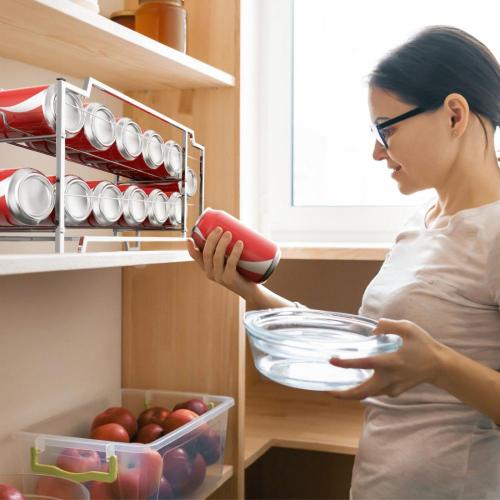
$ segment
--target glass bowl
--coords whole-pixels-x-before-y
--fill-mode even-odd
[[[345,390],[359,385],[373,374],[373,370],[364,369],[342,368],[331,365],[328,361],[333,357],[354,359],[394,352],[402,345],[402,338],[393,334],[372,335],[377,323],[371,319],[350,314],[309,309],[285,308],[246,312],[244,322],[252,352],[255,365],[258,371],[268,378],[283,385],[303,389],[320,391],[337,390]]]

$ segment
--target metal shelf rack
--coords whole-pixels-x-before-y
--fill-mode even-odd
[[[199,151],[199,214],[204,210],[205,147],[196,142],[194,131],[188,127],[151,108],[115,89],[89,76],[81,89],[59,77],[56,82],[56,130],[54,135],[34,136],[27,133],[21,137],[0,138],[0,143],[8,143],[33,151],[27,143],[35,141],[55,141],[55,156],[49,152],[37,152],[56,157],[55,212],[55,227],[39,226],[5,226],[0,228],[0,241],[55,241],[54,252],[60,254],[65,253],[65,241],[78,241],[78,252],[85,253],[89,242],[125,243],[127,250],[140,250],[141,243],[148,242],[185,241],[187,237],[187,219],[188,207],[186,191],[186,171],[188,166],[189,146]],[[65,214],[65,196],[66,150],[70,149],[88,157],[93,158],[92,152],[85,152],[66,146],[65,121],[65,95],[68,90],[85,98],[90,98],[93,89],[97,89],[124,102],[150,115],[180,131],[182,135],[182,179],[167,178],[137,170],[129,165],[109,160],[108,163],[116,165],[116,171],[120,171],[116,177],[117,183],[121,177],[137,185],[146,184],[158,186],[163,183],[177,181],[181,183],[182,209],[182,222],[180,226],[151,228],[147,227],[127,227],[105,226],[101,227],[71,226],[71,229],[92,230],[113,230],[113,236],[99,236],[84,234],[77,236],[66,236]],[[141,235],[141,232],[152,231],[182,231],[182,237],[150,237]],[[0,111],[0,118],[8,128],[6,114]],[[118,233],[135,231],[135,236],[123,236]],[[99,169],[94,164],[81,162],[90,168]],[[105,169],[112,174],[114,170]]]

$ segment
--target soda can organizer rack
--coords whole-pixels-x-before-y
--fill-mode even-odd
[[[89,77],[80,88],[61,79],[50,85],[13,90],[13,102],[3,99],[8,91],[1,91],[0,110],[0,143],[7,143],[55,158],[54,174],[46,176],[34,168],[0,169],[0,241],[54,241],[54,252],[61,254],[67,252],[66,241],[78,241],[78,252],[84,253],[91,242],[124,243],[127,250],[139,250],[142,242],[163,241],[185,241],[187,234],[187,217],[190,198],[198,191],[198,215],[204,211],[204,187],[205,147],[196,142],[194,131],[182,124],[101,82]],[[154,130],[141,130],[139,125],[127,117],[115,117],[108,106],[89,100],[94,90],[107,94],[158,120],[162,126],[166,125],[181,137],[178,142],[162,136]],[[113,180],[84,180],[67,171],[66,161],[71,161],[97,171],[113,174]],[[165,231],[165,236],[144,236],[149,231]],[[94,230],[112,230],[108,236],[96,235]],[[68,235],[66,229],[78,229]],[[175,237],[171,232],[182,233]],[[195,162],[189,166],[188,159]]]

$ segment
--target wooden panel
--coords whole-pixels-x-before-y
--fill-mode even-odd
[[[245,439],[249,446],[245,445],[245,466],[249,466],[270,446],[276,446],[317,451],[326,451],[354,455],[357,451],[363,418],[363,407],[358,401],[338,401],[324,392],[306,391],[290,388],[269,382],[261,382],[247,389],[245,429]]]
[[[187,390],[229,395],[235,398],[237,406],[230,411],[228,442],[225,462],[234,466],[234,475],[212,498],[243,498],[243,440],[244,362],[244,335],[241,328],[243,308],[241,299],[218,285],[207,280],[194,263],[186,263],[140,269],[126,269],[123,273],[123,382],[125,386],[167,388],[175,390]],[[211,63],[220,59],[220,53],[224,54],[226,69],[236,75],[236,88],[187,91],[172,90],[134,93],[134,97],[194,129],[197,141],[206,146],[206,204],[239,215],[239,0],[212,0],[208,2],[187,2],[192,55]],[[165,127],[159,127],[152,117],[137,116],[132,110],[126,110],[129,116],[137,118],[143,128],[156,128],[166,138],[174,132]],[[190,225],[196,214],[191,212]]]
[[[352,474],[353,456],[340,455],[336,454],[277,448],[273,448],[258,461],[246,470],[246,498],[258,500],[256,499],[345,499],[349,498],[349,492]]]
[[[307,260],[350,260],[373,261],[383,261],[390,248],[390,244],[374,243],[370,244],[356,243],[313,243],[309,244],[301,243],[282,243],[280,246],[282,253],[282,259]]]
[[[59,72],[82,78],[92,76],[114,86],[127,90],[162,88],[169,86],[179,88],[234,86],[234,77],[218,68],[213,67],[94,13],[71,2],[62,2],[55,0],[3,0],[0,15],[0,55]],[[196,36],[198,27],[194,13],[189,26]],[[201,26],[206,31],[207,26]]]

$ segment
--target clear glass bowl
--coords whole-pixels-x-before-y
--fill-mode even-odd
[[[344,359],[362,358],[396,351],[402,344],[402,340],[399,336],[392,334],[373,335],[372,332],[377,323],[369,318],[349,314],[308,309],[288,308],[281,308],[247,312],[245,315],[244,323],[251,347],[255,365],[258,371],[271,380],[284,385],[302,389],[322,391],[347,389],[357,386],[373,374],[373,370],[342,368],[331,365],[329,361],[333,356]]]

